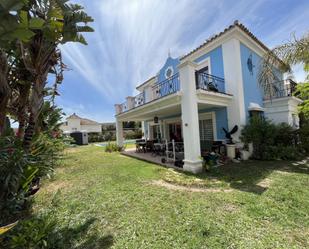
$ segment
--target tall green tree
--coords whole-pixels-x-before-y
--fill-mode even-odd
[[[297,85],[297,90],[295,93],[296,96],[303,100],[303,102],[299,107],[299,109],[304,118],[309,121],[309,82],[305,82],[305,83]]]
[[[262,61],[259,72],[259,83],[262,88],[267,95],[272,96],[275,90],[276,77],[274,68],[277,68],[286,73],[292,73],[292,66],[299,64],[302,64],[305,72],[307,72],[306,81],[309,81],[309,33],[308,33],[299,38],[294,37],[288,42],[283,44],[276,47],[265,55]]]
[[[0,119],[4,120],[8,107],[10,106],[12,113],[16,115],[20,123],[20,134],[23,134],[23,127],[25,127],[24,140],[24,145],[25,149],[29,148],[36,128],[38,119],[44,103],[44,97],[46,97],[46,86],[48,74],[54,73],[56,77],[56,82],[53,89],[56,93],[57,85],[61,83],[63,78],[62,72],[65,67],[61,59],[61,53],[59,49],[59,45],[69,42],[79,42],[86,45],[86,39],[80,34],[83,32],[91,32],[94,30],[86,24],[94,20],[85,13],[80,5],[68,3],[68,0],[0,0],[0,13],[2,13],[0,17],[0,36],[3,41],[0,45],[2,49],[5,58],[0,63],[6,66],[0,68],[4,73],[5,79],[0,82],[0,94],[6,97],[0,111]],[[12,51],[14,52],[11,60],[10,73],[8,73],[8,56]],[[8,75],[14,75],[13,79],[8,83]],[[0,133],[3,126],[0,120]]]

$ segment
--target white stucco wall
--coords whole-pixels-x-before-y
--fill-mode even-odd
[[[65,132],[80,131],[94,132],[98,132],[98,133],[102,131],[101,129],[101,125],[100,124],[86,125],[82,125],[80,124],[81,120],[79,119],[75,119],[69,119],[65,122],[67,122],[67,125],[64,125],[66,124],[60,126],[60,129]]]
[[[99,132],[97,133],[101,132],[101,125],[99,124],[97,125],[81,125],[81,130],[89,132]]]
[[[269,119],[278,124],[283,122],[297,128],[299,125],[298,109],[298,105],[302,102],[301,100],[295,97],[284,97],[286,98],[281,98],[265,101],[264,102],[265,112],[265,116]]]
[[[232,94],[233,98],[230,105],[227,107],[228,123],[228,127],[230,131],[237,124],[239,128],[246,124],[246,117],[244,103],[243,78],[242,80],[240,50],[240,41],[234,38],[233,38],[222,44],[222,48],[224,69],[224,73],[226,92]],[[236,141],[239,139],[240,129],[233,136]]]

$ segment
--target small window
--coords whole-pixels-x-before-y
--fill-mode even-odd
[[[213,141],[214,136],[213,133],[213,124],[212,119],[206,119],[202,120],[199,120],[200,139],[200,140],[205,141]]]

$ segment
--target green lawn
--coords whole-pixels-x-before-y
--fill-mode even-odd
[[[209,248],[288,248],[309,248],[309,164],[293,165],[289,162],[250,162],[227,165],[209,174],[204,174],[196,177],[188,174],[180,174],[172,170],[123,156],[117,153],[107,154],[102,148],[91,145],[68,149],[62,166],[56,169],[57,174],[53,180],[44,182],[43,187],[35,197],[34,215],[53,210],[55,219],[59,222],[58,227],[66,238],[64,248]]]

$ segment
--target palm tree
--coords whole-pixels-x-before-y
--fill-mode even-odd
[[[273,96],[275,89],[274,84],[277,80],[274,68],[278,68],[282,71],[286,73],[292,73],[292,66],[299,64],[303,64],[305,72],[307,72],[306,80],[309,81],[309,32],[298,40],[295,36],[288,42],[283,44],[276,47],[265,55],[260,66],[260,68],[258,80],[260,85],[263,89],[266,95]]]

